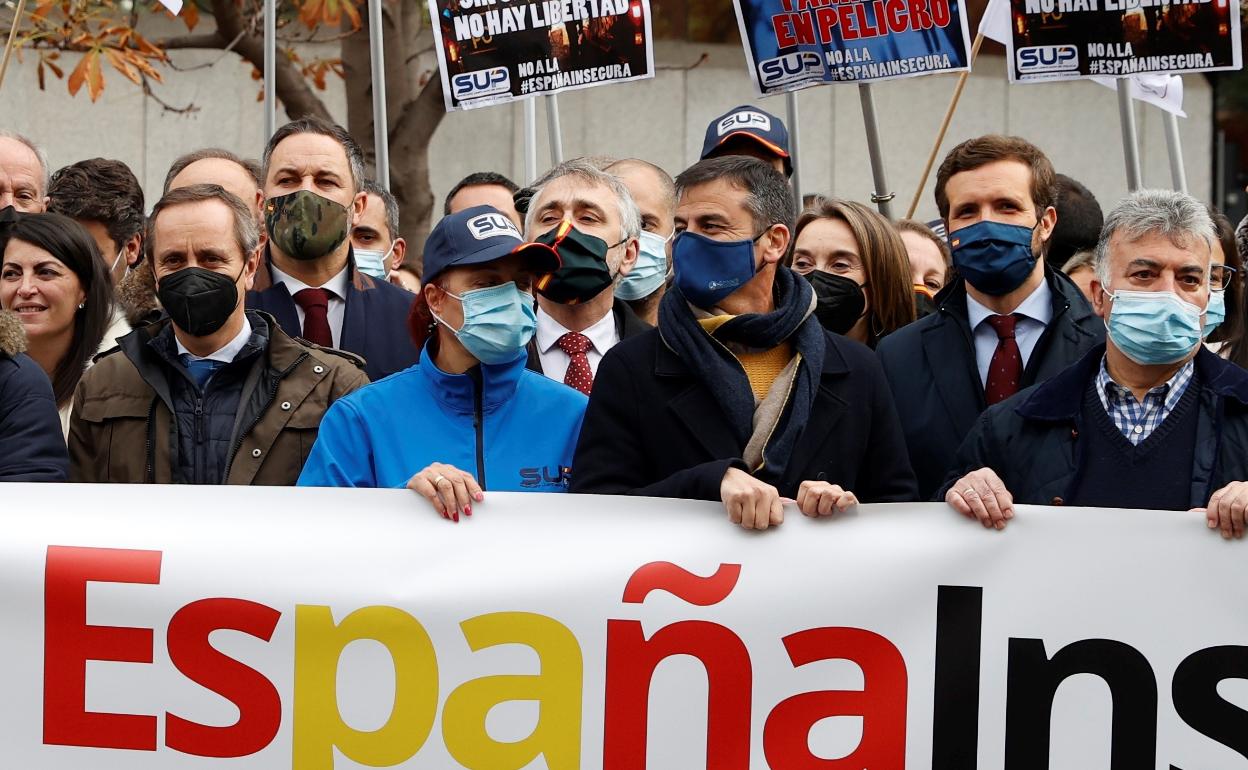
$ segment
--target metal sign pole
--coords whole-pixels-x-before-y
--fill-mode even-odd
[[[536,180],[537,174],[536,143],[536,104],[534,96],[523,100],[524,120],[524,169],[526,184],[531,184]]]
[[[1138,141],[1134,108],[1130,92],[1130,83],[1128,78],[1119,78],[1117,85],[1118,99],[1122,136],[1124,156],[1129,191],[1134,192],[1141,187],[1141,174],[1138,150]]]
[[[1177,190],[1187,194],[1188,189],[1182,152],[1181,140],[1177,114],[1166,111],[1163,118],[1173,186]]]
[[[383,29],[383,10],[381,0],[369,0],[368,4],[374,138],[376,181],[384,189],[388,191],[390,187],[388,120],[387,113]]]
[[[559,112],[558,99],[557,95],[552,94],[545,97],[548,128],[548,134],[551,162],[552,166],[562,163],[564,158]]]
[[[263,87],[265,100],[264,105],[264,121],[265,143],[276,132],[276,86],[275,82],[276,54],[276,0],[265,0],[263,25],[264,29],[263,51],[264,55]]]
[[[790,143],[790,159],[793,171],[791,179],[796,209],[799,215],[803,208],[803,194],[800,171],[799,112],[796,92],[791,91],[786,93],[787,118]]]
[[[876,204],[879,211],[883,216],[891,220],[891,202],[896,194],[892,192],[884,192],[888,190],[876,117],[874,101],[870,83],[861,83],[859,89],[875,191],[871,195],[872,202]]]

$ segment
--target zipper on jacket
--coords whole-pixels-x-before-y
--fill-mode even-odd
[[[483,491],[487,489],[484,454],[483,427],[483,375],[479,366],[469,371],[474,387],[474,410],[473,423],[475,438],[476,477],[479,485]]]
[[[203,402],[203,397],[201,396],[196,399],[195,414],[195,444],[203,444],[205,439],[204,434]]]
[[[159,394],[153,398],[151,408],[150,406],[147,421],[145,454],[146,462],[146,471],[145,478],[148,483],[155,483],[154,474],[154,447],[155,415],[160,399]]]
[[[257,425],[274,400],[281,381],[287,376],[310,355],[303,353],[286,369],[279,373],[270,386],[267,397],[262,407],[247,427],[238,434],[227,458],[227,463],[220,483],[227,484],[232,467],[233,461],[245,438]],[[242,402],[240,398],[240,407]]]

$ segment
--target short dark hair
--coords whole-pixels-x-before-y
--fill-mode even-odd
[[[386,215],[386,223],[389,236],[392,241],[397,240],[399,236],[399,220],[400,212],[397,200],[389,191],[373,180],[367,178],[362,185],[362,191],[369,195],[377,196],[382,200]]]
[[[48,210],[74,219],[97,222],[103,225],[116,246],[120,248],[135,235],[143,232],[145,223],[143,191],[136,177],[125,163],[115,160],[96,158],[80,161],[60,169],[52,175],[48,191],[49,199]],[[116,255],[108,255],[110,260]]]
[[[4,245],[17,241],[28,243],[47,252],[64,264],[76,275],[85,294],[84,306],[75,313],[73,338],[68,350],[50,375],[57,404],[63,406],[71,400],[75,389],[89,361],[97,352],[112,321],[114,310],[114,292],[108,266],[95,241],[77,221],[60,213],[22,214],[11,227]]]
[[[508,190],[513,196],[520,189],[518,185],[505,176],[496,172],[484,171],[470,174],[455,184],[445,198],[443,210],[444,217],[451,215],[450,202],[460,190],[466,187],[489,185],[499,186]]]
[[[259,244],[259,225],[250,208],[236,196],[216,184],[197,184],[168,191],[154,206],[149,221],[146,242],[147,256],[150,262],[154,255],[155,244],[154,234],[158,216],[166,209],[176,205],[212,201],[220,201],[227,205],[233,216],[235,241],[245,261],[255,251]],[[154,261],[151,268],[155,270]]]
[[[1081,183],[1063,174],[1055,174],[1055,208],[1057,212],[1057,222],[1047,244],[1046,258],[1053,267],[1061,267],[1078,251],[1095,249],[1104,220],[1102,209],[1094,195]]]
[[[262,187],[263,183],[260,165],[258,161],[251,159],[245,159],[227,150],[218,148],[204,148],[183,155],[174,161],[165,178],[162,193],[167,193],[173,180],[184,170],[195,162],[208,159],[220,159],[234,163],[244,169],[255,182],[258,188]]]
[[[294,135],[308,133],[327,136],[335,140],[343,149],[349,165],[354,191],[359,191],[365,178],[364,154],[359,145],[343,127],[329,120],[315,116],[306,116],[283,125],[273,134],[266,145],[262,158],[262,182],[267,179],[272,155],[277,146],[285,139]]]
[[[935,198],[941,218],[947,222],[949,217],[949,202],[946,190],[947,181],[955,174],[976,169],[994,162],[1009,160],[1017,161],[1029,167],[1031,172],[1030,196],[1036,207],[1036,217],[1041,217],[1046,208],[1054,205],[1055,196],[1054,185],[1055,174],[1051,163],[1045,154],[1032,143],[1022,138],[992,134],[966,140],[951,150],[943,160],[937,173],[935,188]]]
[[[796,215],[794,209],[793,191],[786,177],[766,162],[749,156],[726,155],[701,160],[680,174],[675,180],[678,198],[687,190],[693,187],[719,180],[723,180],[746,193],[745,206],[754,219],[755,230],[760,232],[775,224],[783,224],[793,234]]]

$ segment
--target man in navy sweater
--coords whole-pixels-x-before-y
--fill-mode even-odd
[[[1248,372],[1219,358],[1200,344],[1220,319],[1206,310],[1231,279],[1227,269],[1210,263],[1216,232],[1203,204],[1185,194],[1168,191],[1141,191],[1124,200],[1107,218],[1098,243],[1092,288],[1094,308],[1107,325],[1107,341],[1047,382],[1025,390],[985,411],[963,444],[941,492],[951,507],[991,528],[1002,529],[1014,514],[1014,503],[1204,511],[1207,526],[1228,538],[1244,536],[1248,491]]]

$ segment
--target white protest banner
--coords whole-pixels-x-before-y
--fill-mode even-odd
[[[731,526],[718,504],[637,498],[490,494],[469,519],[452,526],[406,491],[6,485],[0,556],[0,745],[5,767],[45,770],[424,768],[594,768],[835,769],[1237,768],[1248,762],[1248,543],[1223,542],[1198,514],[1021,507],[1005,532],[987,530],[940,505],[863,506],[847,515],[810,521],[790,508],[780,528],[758,534]]]
[[[654,71],[650,0],[428,0],[447,111],[494,105],[544,94],[653,77]]]

